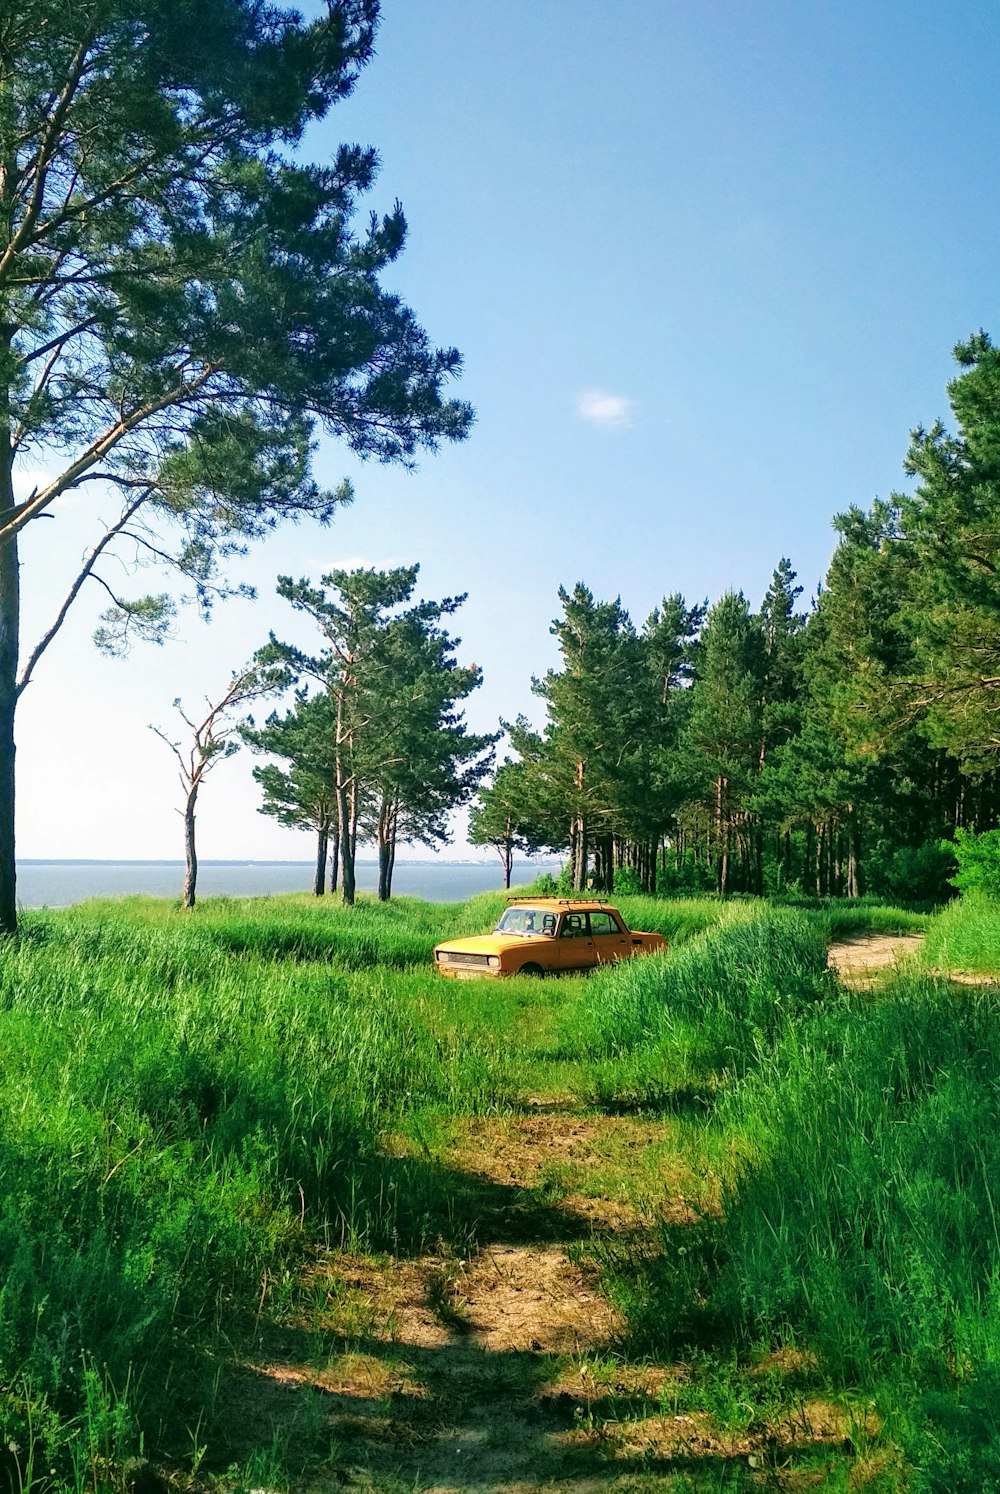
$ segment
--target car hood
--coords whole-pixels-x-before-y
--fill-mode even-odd
[[[551,936],[530,936],[495,934],[445,940],[437,945],[435,949],[458,953],[498,954],[511,949],[527,950],[533,948],[550,946],[555,942]]]

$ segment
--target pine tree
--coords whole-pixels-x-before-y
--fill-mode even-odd
[[[469,844],[494,847],[500,856],[504,871],[504,887],[510,889],[515,853],[531,855],[547,847],[550,843],[543,827],[530,820],[531,788],[528,765],[524,762],[508,759],[499,766],[490,785],[480,789],[477,800],[470,813],[468,834]]]
[[[742,853],[743,880],[750,890],[760,890],[760,846],[749,802],[760,766],[764,737],[764,700],[767,659],[764,631],[758,618],[753,616],[742,593],[728,592],[709,611],[699,650],[697,672],[685,736],[686,744],[702,761],[706,791],[710,789],[718,891],[724,895],[730,888],[734,837]]]
[[[487,766],[495,737],[469,734],[456,705],[481,683],[479,668],[458,666],[453,655],[458,643],[440,623],[458,610],[465,597],[412,603],[419,567],[409,566],[382,572],[373,569],[337,570],[322,576],[320,586],[279,576],[277,593],[314,621],[323,641],[317,654],[272,640],[270,647],[299,677],[307,677],[329,695],[333,724],[333,788],[343,902],[353,904],[356,890],[355,862],[358,840],[372,837],[380,849],[380,896],[389,896],[397,836],[433,843],[446,837],[445,814],[470,796]]]
[[[169,594],[127,598],[100,571],[116,547],[172,567],[205,607],[226,588],[226,558],[288,517],[330,518],[350,489],[323,490],[310,475],[311,455],[319,427],[339,437],[359,454],[408,463],[418,449],[466,434],[471,411],[442,393],[460,363],[455,350],[435,350],[407,307],[379,284],[404,247],[405,223],[400,207],[355,235],[350,220],[378,165],[374,150],[348,145],[317,166],[294,153],[305,132],[350,90],[373,51],[378,0],[332,0],[314,21],[290,7],[237,0],[16,0],[0,9],[0,603],[0,930],[16,927],[14,839],[14,716],[17,699],[91,576],[113,596],[99,641],[115,647],[135,634],[162,639],[173,605]],[[96,537],[52,621],[20,666],[20,592],[39,583],[32,565],[19,572],[18,537],[71,494],[92,505]],[[50,472],[29,491],[20,474],[31,457]],[[121,505],[104,526],[110,493]]]
[[[242,728],[241,737],[256,752],[285,760],[287,769],[270,762],[255,767],[252,774],[264,792],[260,812],[273,817],[285,827],[310,830],[317,838],[313,892],[318,896],[325,894],[328,855],[331,867],[331,892],[336,890],[339,862],[339,843],[336,836],[334,717],[329,694],[323,693],[299,696],[294,706],[281,716],[273,712],[260,728],[251,722]],[[330,849],[331,834],[333,838],[332,855]]]

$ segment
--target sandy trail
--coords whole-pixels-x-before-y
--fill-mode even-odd
[[[756,1458],[760,1449],[840,1444],[848,1429],[842,1411],[821,1398],[800,1400],[795,1419],[749,1435],[725,1431],[704,1410],[682,1411],[675,1400],[693,1373],[684,1363],[657,1363],[629,1354],[627,1321],[601,1289],[594,1245],[627,1250],[637,1269],[658,1251],[662,1231],[687,1230],[697,1216],[672,1121],[543,1110],[529,1115],[470,1118],[460,1124],[442,1160],[451,1168],[535,1201],[523,1213],[523,1236],[485,1239],[467,1253],[378,1258],[335,1252],[317,1258],[309,1279],[314,1307],[301,1323],[265,1333],[226,1394],[255,1442],[299,1436],[315,1447],[319,1426],[330,1453],[300,1487],[325,1494],[334,1487],[369,1494],[637,1494],[664,1494],[676,1488],[679,1469]],[[649,1197],[623,1197],[622,1173],[641,1169],[651,1178]],[[543,1206],[551,1225],[532,1233]],[[564,1181],[558,1197],[550,1197],[554,1176]],[[701,1207],[716,1207],[706,1192]]]
[[[925,937],[921,934],[866,934],[835,942],[829,947],[828,962],[846,984],[858,987],[872,985],[883,971],[900,966],[900,962],[916,954],[922,947]]]

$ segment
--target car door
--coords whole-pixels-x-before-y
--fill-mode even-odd
[[[590,929],[596,964],[612,963],[629,956],[631,952],[631,942],[619,927],[612,914],[604,911],[592,911],[589,916]]]
[[[563,914],[557,937],[560,970],[575,970],[591,968],[596,962],[593,941],[590,937],[587,920],[587,914],[583,912],[568,912]]]

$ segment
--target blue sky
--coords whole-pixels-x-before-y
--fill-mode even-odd
[[[378,54],[354,93],[307,142],[316,158],[344,138],[377,145],[384,165],[370,207],[404,202],[411,238],[391,278],[437,342],[462,348],[466,370],[457,390],[478,408],[469,442],[423,459],[416,474],[355,463],[335,442],[323,442],[317,467],[326,481],[351,476],[358,499],[330,531],[284,529],[241,568],[261,599],[227,606],[208,629],[184,615],[175,642],[113,663],[94,655],[87,633],[101,598],[82,603],[78,627],[54,644],[21,707],[19,829],[22,855],[131,856],[180,854],[170,756],[146,724],[170,721],[170,701],[212,693],[267,634],[296,632],[272,585],[278,571],[317,576],[325,566],[420,561],[424,594],[470,593],[457,628],[486,681],[468,714],[478,729],[535,706],[529,680],[555,660],[548,631],[559,585],[585,580],[600,597],[619,595],[637,620],[674,589],[696,601],[739,586],[757,603],[780,556],[789,555],[810,594],[830,559],[832,513],[899,488],[909,428],[946,415],[952,344],[980,326],[999,332],[1000,240],[996,231],[1000,117],[990,96],[1000,54],[995,8],[964,5],[627,0],[616,7],[584,0],[384,0]],[[308,857],[310,842],[259,817],[249,757],[224,764],[206,788],[199,824],[203,856]],[[77,498],[25,543],[26,638],[44,624],[92,520]]]

